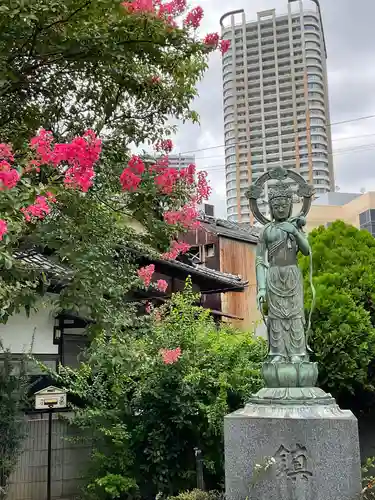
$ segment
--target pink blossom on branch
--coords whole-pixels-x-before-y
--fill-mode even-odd
[[[8,228],[6,220],[0,219],[0,240],[2,240],[4,236],[8,231]]]
[[[186,0],[172,0],[165,2],[162,0],[135,0],[131,1],[125,1],[121,4],[128,13],[141,14],[150,14],[165,20],[169,24],[173,24],[174,19],[173,18],[182,14],[186,10],[187,2]]]
[[[156,143],[155,146],[154,145],[156,151],[163,151],[167,153],[170,153],[173,149],[173,143],[171,139],[164,139],[166,140],[161,140]]]
[[[122,188],[123,192],[124,191],[134,192],[138,187],[141,181],[141,178],[136,175],[132,172],[130,168],[125,168],[120,177],[120,181]]]
[[[231,44],[230,40],[227,40],[223,39],[220,41],[219,48],[222,54],[225,54],[229,49]]]
[[[170,248],[169,252],[162,254],[161,258],[167,260],[172,260],[176,259],[178,255],[183,254],[184,254],[190,250],[191,246],[185,242],[173,241]]]
[[[199,221],[197,221],[198,213],[195,207],[191,205],[184,205],[180,210],[176,211],[166,211],[164,214],[164,219],[167,224],[174,225],[180,224],[182,226],[187,229],[192,229],[200,226]]]
[[[141,268],[137,271],[139,277],[143,282],[144,286],[147,288],[149,287],[151,283],[152,277],[155,271],[155,267],[154,263],[149,265]]]
[[[199,28],[200,25],[203,18],[204,12],[202,8],[203,7],[198,6],[194,8],[187,14],[187,15],[184,21],[184,25],[187,27],[191,27],[195,29]]]
[[[168,284],[167,281],[160,279],[161,280],[157,280],[156,285],[157,290],[164,293],[167,289],[168,288]]]
[[[2,143],[0,143],[0,160],[9,160],[7,161],[13,162],[14,160],[14,156],[12,150],[12,146],[8,144]]]
[[[37,136],[32,139],[30,143],[31,148],[35,150],[40,163],[57,167],[63,164],[69,165],[65,173],[65,177],[64,182],[67,187],[73,188],[77,188],[85,192],[92,186],[95,175],[94,166],[99,159],[102,147],[102,143],[93,130],[86,131],[82,137],[75,137],[71,143],[53,145],[53,136],[51,132],[42,129]]]
[[[196,193],[195,202],[198,204],[202,203],[203,200],[208,200],[211,194],[212,190],[207,180],[207,172],[203,171],[199,171],[197,175],[198,176]]]
[[[130,13],[155,13],[155,9],[154,2],[153,0],[135,0],[131,1],[124,1],[121,5]]]
[[[203,40],[204,45],[205,45],[210,48],[215,49],[219,48],[220,52],[224,54],[229,50],[230,46],[230,40],[220,39],[220,37],[218,33],[209,33],[211,34],[207,34]]]
[[[42,220],[50,213],[51,209],[47,201],[51,202],[52,204],[55,200],[52,195],[47,198],[44,196],[37,196],[35,203],[30,205],[27,207],[20,208],[23,213],[26,221],[30,222],[34,219],[38,219]]]
[[[130,159],[128,163],[128,167],[134,174],[138,175],[142,175],[145,170],[145,166],[143,161],[139,156],[133,155]]]
[[[189,164],[188,167],[180,169],[179,172],[179,177],[184,180],[190,185],[194,184],[195,181],[196,167],[194,164]]]
[[[168,365],[176,363],[178,361],[182,354],[181,348],[179,347],[178,347],[174,349],[161,349],[160,352],[164,364]]]
[[[0,160],[0,192],[6,189],[9,190],[15,187],[20,180],[20,176],[17,170],[12,168],[10,164],[5,160]]]
[[[203,42],[206,46],[211,47],[216,49],[218,47],[219,43],[220,37],[218,33],[209,33],[211,34],[207,34],[204,39]]]
[[[165,169],[160,169],[161,173],[155,177],[154,182],[160,189],[164,194],[172,194],[174,188],[177,182],[180,177],[178,169],[174,168],[167,168]]]
[[[51,163],[52,159],[52,149],[53,137],[52,132],[41,129],[39,133],[30,141],[30,147],[35,150],[38,156],[42,163],[47,164]]]
[[[41,162],[37,160],[30,160],[24,170],[25,175],[27,173],[34,172],[39,173],[41,169],[40,168]]]

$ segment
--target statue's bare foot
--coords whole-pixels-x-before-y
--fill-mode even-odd
[[[290,361],[293,363],[302,363],[304,360],[304,356],[300,356],[294,355],[295,356],[291,356]]]
[[[277,356],[271,356],[270,359],[270,363],[273,364],[281,363],[282,362],[286,360],[281,356],[275,355]]]

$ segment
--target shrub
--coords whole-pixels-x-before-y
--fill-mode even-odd
[[[95,479],[88,484],[90,498],[120,498],[127,491],[145,498],[154,498],[158,492],[167,495],[193,488],[196,484],[195,446],[201,449],[204,459],[206,484],[211,488],[221,486],[223,479],[223,418],[225,414],[239,408],[261,385],[260,364],[266,352],[264,342],[247,334],[240,333],[228,327],[217,328],[206,310],[194,305],[197,299],[188,283],[186,290],[173,296],[170,304],[161,311],[157,311],[136,330],[132,329],[121,336],[115,335],[109,339],[102,337],[95,340],[88,352],[88,360],[75,372],[64,369],[63,377],[71,392],[84,399],[86,405],[76,413],[75,422],[83,429],[89,429],[94,436],[94,452],[92,457],[90,475]]]
[[[168,500],[224,500],[226,496],[222,493],[217,491],[208,491],[208,492],[197,489],[194,490],[183,492],[178,495],[174,497],[169,497]]]

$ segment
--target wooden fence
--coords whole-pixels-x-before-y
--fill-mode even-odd
[[[10,479],[8,500],[45,500],[47,496],[47,466],[48,444],[48,420],[47,415],[39,414],[27,418],[27,437],[25,441],[22,454],[19,459],[16,469]],[[54,418],[52,424],[51,497],[56,500],[71,500],[76,498],[80,491],[83,472],[87,464],[90,452],[90,446],[74,443],[70,440],[74,435],[73,428],[63,421]]]

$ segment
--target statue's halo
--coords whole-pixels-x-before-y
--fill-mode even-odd
[[[282,182],[289,178],[295,181],[298,186],[297,194],[303,198],[303,204],[298,217],[302,216],[306,217],[310,209],[313,196],[315,192],[313,187],[307,183],[303,177],[293,170],[285,169],[282,167],[277,167],[263,174],[257,179],[255,183],[251,185],[246,193],[246,196],[249,200],[250,208],[257,221],[265,225],[272,222],[259,211],[258,200],[262,194],[264,185],[271,180],[276,180]]]

